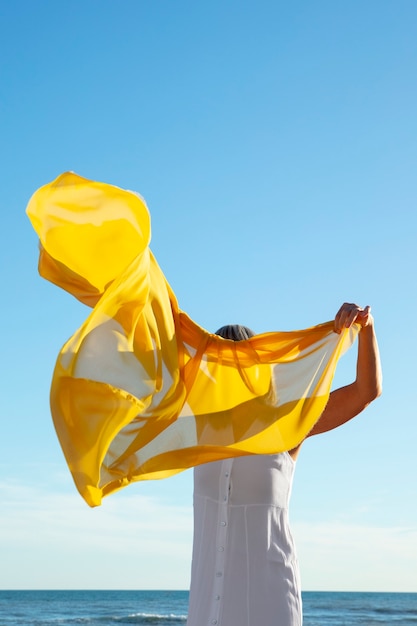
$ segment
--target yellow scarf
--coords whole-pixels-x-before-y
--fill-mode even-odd
[[[176,298],[148,247],[150,239],[150,218],[145,202],[136,194],[108,184],[93,182],[68,171],[34,193],[26,210],[41,243],[39,270],[41,275],[93,308],[87,320],[63,347],[58,357],[51,386],[51,410],[58,437],[78,490],[90,506],[100,505],[102,497],[134,481],[166,477],[198,464],[233,456],[280,452],[294,448],[306,437],[325,407],[338,358],[354,341],[358,328],[335,335],[332,322],[301,331],[267,333],[239,342],[223,339],[204,330],[179,309]]]

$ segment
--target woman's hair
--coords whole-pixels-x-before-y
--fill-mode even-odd
[[[237,341],[246,340],[255,335],[255,334],[252,330],[245,326],[234,324],[236,325],[226,325],[218,329],[215,334],[223,338],[232,340]]]

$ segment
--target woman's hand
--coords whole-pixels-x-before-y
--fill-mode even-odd
[[[358,323],[363,328],[364,328],[373,324],[373,319],[370,313],[371,307],[367,306],[364,308],[352,303],[344,303],[340,308],[335,317],[334,326],[334,331],[339,335],[343,328],[349,328],[354,323]]]

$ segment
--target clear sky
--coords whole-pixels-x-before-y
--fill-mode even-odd
[[[385,394],[364,413],[337,431],[308,440],[299,457],[290,515],[300,557],[303,588],[313,590],[417,591],[416,368],[417,122],[417,5],[416,0],[318,1],[242,0],[125,0],[117,2],[108,0],[0,0],[0,103],[2,339],[0,474],[0,588],[188,588],[192,537],[192,472],[168,480],[137,483],[106,499],[98,509],[89,509],[75,490],[53,429],[48,401],[50,379],[58,350],[88,314],[88,309],[37,276],[37,239],[23,211],[33,191],[66,170],[140,192],[146,198],[152,216],[152,248],[182,307],[197,322],[211,331],[226,323],[244,323],[257,331],[301,329],[331,319],[343,301],[372,305],[383,361]],[[341,361],[334,385],[349,383],[354,377],[355,351]]]

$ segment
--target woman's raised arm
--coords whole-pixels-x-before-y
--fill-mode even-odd
[[[334,429],[348,421],[360,413],[374,400],[382,394],[382,374],[378,346],[374,328],[374,321],[369,306],[362,308],[354,304],[344,303],[335,317],[335,332],[340,333],[342,328],[349,327],[354,323],[359,323],[362,327],[359,334],[356,380],[349,385],[337,389],[330,394],[329,400],[319,420],[307,436],[312,436]],[[295,459],[299,451],[300,445],[290,452]]]

